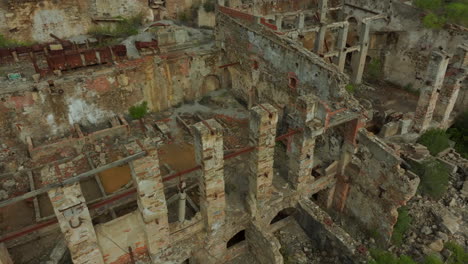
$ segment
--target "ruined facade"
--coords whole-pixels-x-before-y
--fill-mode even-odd
[[[70,259],[73,263],[306,263],[366,263],[369,258],[369,233],[377,232],[381,243],[389,245],[400,209],[414,198],[421,180],[408,165],[407,160],[419,160],[411,153],[415,137],[431,128],[449,128],[457,113],[466,109],[467,30],[459,27],[433,32],[417,33],[408,16],[421,11],[400,2],[350,0],[286,1],[172,1],[43,1],[4,1],[0,3],[0,33],[8,38],[38,43],[0,49],[0,111],[0,263],[62,263]],[[143,25],[136,35],[118,39],[120,43],[96,41],[86,34],[95,23],[115,23],[142,14]],[[371,60],[382,59],[380,79],[402,85],[412,82],[421,94],[400,109],[385,101],[398,101],[398,91],[368,83]],[[312,248],[302,258],[288,254],[290,246],[284,239],[293,226]],[[453,161],[447,153],[437,158],[455,172],[467,169],[463,157]],[[188,19],[185,12],[198,13],[198,28],[171,21]],[[464,227],[451,230],[456,239],[467,241]]]

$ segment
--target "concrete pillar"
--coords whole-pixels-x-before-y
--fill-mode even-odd
[[[316,36],[314,50],[315,48],[315,53],[319,54],[323,54],[324,52],[323,50],[325,42],[325,36],[327,29],[327,25],[325,24],[321,24],[319,31]]]
[[[178,212],[178,218],[179,222],[184,222],[186,217],[186,201],[187,195],[185,191],[185,182],[182,182],[179,193]]]
[[[249,164],[249,176],[248,174],[249,190],[247,200],[251,214],[255,215],[257,206],[270,198],[272,190],[273,168],[276,130],[278,119],[278,112],[271,104],[263,104],[262,105],[253,107],[250,112],[250,116],[249,135],[252,146],[255,146],[255,150],[250,153]]]
[[[316,137],[323,132],[323,126],[317,127],[316,121],[318,109],[319,99],[312,95],[306,95],[298,98],[296,105],[295,119],[291,125],[292,129],[301,129],[303,133],[296,134],[292,136],[291,144],[289,156],[288,181],[292,184],[293,188],[307,196],[310,190],[311,184],[314,179],[312,175],[313,162],[315,143]]]
[[[195,143],[195,154],[197,163],[202,167],[200,179],[200,207],[205,224],[205,228],[209,231],[215,229],[224,223],[226,202],[225,201],[225,194],[224,175],[223,168],[224,164],[223,155],[224,153],[223,148],[222,129],[221,125],[211,118],[210,120],[200,122],[192,126],[194,131]]]
[[[414,129],[418,131],[426,130],[429,126],[432,120],[433,114],[440,91],[442,87],[448,64],[450,58],[445,52],[436,51],[432,52],[427,70],[425,82],[425,87],[421,89],[421,91],[415,113],[414,122],[415,122]]]
[[[468,71],[468,47],[464,45],[460,45],[457,49],[453,59],[458,60],[449,65],[445,79],[446,80],[439,95],[439,99],[437,103],[434,115],[435,120],[440,121],[440,128],[447,128],[449,119],[458,98],[458,95],[461,87],[461,83],[466,79]]]
[[[348,22],[343,22],[343,25],[340,30],[337,44],[339,55],[338,53],[338,57],[335,57],[335,63],[338,67],[340,72],[343,72],[344,70],[347,52],[346,54],[346,46],[349,24]]]
[[[319,6],[318,4],[320,18],[320,22],[322,23],[326,23],[327,21],[328,4],[328,0],[319,0]]]
[[[131,165],[133,182],[137,190],[137,198],[138,208],[141,214],[144,226],[146,245],[151,258],[156,264],[161,251],[169,247],[170,242],[169,235],[168,212],[166,202],[166,198],[164,194],[164,187],[161,175],[157,150],[154,143],[149,140],[139,144],[133,142],[125,146],[127,150],[130,154],[136,153],[145,150],[148,155],[132,162]]]
[[[225,6],[225,0],[218,0],[217,3],[218,1],[218,5],[223,6]]]
[[[281,15],[276,15],[275,18],[275,24],[277,28],[278,31],[281,31],[282,29],[283,16]]]
[[[13,262],[11,258],[5,245],[6,244],[1,243],[0,246],[0,264],[13,264]]]
[[[298,19],[298,29],[303,29],[305,25],[305,15],[304,13],[300,13]]]
[[[359,52],[353,54],[353,60],[352,58],[353,63],[352,68],[353,73],[352,76],[352,81],[354,84],[358,84],[362,83],[362,78],[365,66],[369,45],[370,22],[364,20],[361,25],[360,36],[360,48]]]
[[[96,235],[88,208],[80,187],[80,183],[75,183],[70,185],[50,190],[48,194],[60,227],[66,241],[74,264],[86,264],[90,263],[97,264],[104,263],[103,257],[98,245]]]

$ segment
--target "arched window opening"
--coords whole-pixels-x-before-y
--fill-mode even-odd
[[[276,216],[274,217],[270,223],[271,224],[273,224],[288,217],[289,216],[293,215],[296,211],[296,209],[294,208],[287,208],[278,212]]]
[[[241,231],[234,235],[227,243],[227,248],[229,248],[243,241],[245,241],[245,230],[241,230]]]

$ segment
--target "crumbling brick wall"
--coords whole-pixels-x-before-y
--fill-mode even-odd
[[[211,76],[217,80],[217,61],[213,52],[194,56],[164,57],[147,56],[140,59],[121,62],[114,66],[100,66],[100,68],[84,69],[64,73],[64,75],[55,79],[52,88],[45,80],[38,83],[28,82],[17,88],[15,83],[7,84],[6,90],[15,92],[7,92],[0,95],[0,117],[4,117],[0,122],[5,122],[4,130],[6,135],[19,135],[23,141],[29,135],[35,140],[43,138],[47,135],[66,135],[75,122],[84,125],[93,125],[104,122],[119,114],[125,114],[130,106],[142,101],[147,101],[151,111],[160,111],[184,102],[194,100],[210,90],[203,86],[206,77]]]

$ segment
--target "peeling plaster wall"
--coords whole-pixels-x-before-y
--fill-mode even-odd
[[[335,66],[327,63],[316,55],[299,46],[295,43],[277,35],[254,24],[245,25],[234,19],[218,11],[217,18],[216,38],[221,47],[225,51],[223,60],[225,64],[239,63],[228,67],[232,81],[232,89],[237,96],[248,102],[249,90],[253,90],[254,104],[259,101],[267,101],[277,105],[287,105],[295,96],[313,93],[323,100],[336,100],[345,96],[344,86],[350,81],[347,76],[338,72]],[[297,78],[297,87],[290,87],[290,76]],[[254,61],[257,61],[258,69],[254,68]]]
[[[368,230],[376,231],[381,235],[383,239],[389,239],[392,233],[394,224],[396,223],[398,215],[397,209],[405,204],[415,193],[419,184],[419,177],[405,170],[400,167],[401,159],[386,145],[376,137],[371,135],[364,131],[360,131],[358,135],[359,147],[358,152],[353,157],[345,172],[350,178],[351,184],[349,195],[346,201],[345,213],[359,222]]]
[[[90,12],[90,1],[72,0],[64,0],[60,1],[48,0],[35,0],[33,1],[8,1],[8,4],[4,4],[0,5],[0,22],[4,21],[4,23],[0,23],[0,34],[3,34],[6,38],[24,41],[34,41],[41,42],[54,40],[48,35],[52,33],[59,37],[64,38],[85,33],[91,24]]]
[[[97,16],[102,17],[115,17],[119,16],[128,17],[134,16],[140,13],[147,12],[149,11],[148,0],[134,0],[130,1],[126,0],[89,0],[96,8],[95,12]]]
[[[424,85],[425,74],[430,52],[441,47],[450,54],[454,53],[457,45],[468,42],[468,31],[464,31],[451,28],[439,30],[426,29],[420,21],[424,15],[422,10],[398,1],[345,0],[347,4],[358,6],[371,11],[388,14],[391,18],[388,22],[381,19],[372,23],[371,28],[371,35],[385,33],[387,34],[387,38],[382,41],[380,47],[371,47],[369,51],[369,56],[377,58],[382,58],[383,66],[384,78],[401,86],[412,85],[413,89],[421,89]],[[366,11],[354,8],[346,5],[345,12],[347,18],[354,17],[359,21],[363,18],[375,15]],[[468,106],[463,100],[468,92],[467,88],[462,88],[456,108],[461,109]]]
[[[35,139],[42,139],[46,136],[65,136],[75,123],[87,126],[109,121],[110,118],[118,114],[125,114],[130,106],[142,101],[147,101],[151,111],[160,111],[179,104],[197,99],[214,89],[220,88],[217,66],[217,56],[211,53],[190,56],[174,57],[170,59],[163,59],[159,57],[148,56],[140,59],[122,62],[112,67],[106,66],[87,68],[65,73],[54,80],[54,86],[51,90],[46,80],[39,83],[22,83],[21,88],[14,92],[0,94],[0,131],[2,136],[15,137],[19,136],[23,141],[27,135]],[[7,84],[6,90],[13,91],[16,86],[15,82]]]
[[[131,17],[140,14],[153,21],[153,13],[148,4],[148,0],[131,0],[133,1],[119,0],[43,0],[17,1],[10,0],[0,3],[0,33],[10,39],[14,39],[24,41],[45,42],[54,40],[49,36],[52,33],[61,38],[66,38],[87,33],[92,24],[92,18],[97,17]]]

